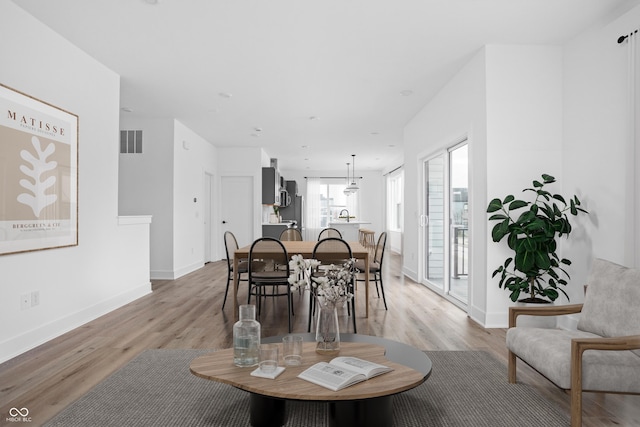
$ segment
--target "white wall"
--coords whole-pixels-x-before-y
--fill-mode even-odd
[[[174,238],[173,234],[174,170],[173,158],[174,124],[173,119],[135,119],[125,112],[120,115],[120,130],[143,130],[143,152],[139,154],[119,154],[118,197],[118,210],[121,215],[153,215],[150,233],[151,244],[150,257],[151,278],[170,279],[174,277],[174,263],[173,254]]]
[[[562,58],[560,48],[536,46],[501,46],[489,45],[478,53],[405,128],[405,159],[418,159],[405,162],[405,240],[404,273],[418,281],[422,275],[420,260],[424,255],[421,251],[421,230],[418,220],[422,210],[422,196],[420,190],[422,159],[454,144],[466,135],[469,142],[470,174],[470,280],[469,315],[484,326],[497,327],[507,325],[508,293],[498,288],[496,280],[490,278],[490,273],[507,257],[507,250],[491,241],[485,208],[491,198],[519,192],[541,173],[559,174],[561,162],[562,112]]]
[[[149,269],[149,219],[127,221],[126,217],[120,226],[118,215],[118,146],[119,77],[10,2],[0,2],[0,37],[5,40],[20,40],[20,43],[0,43],[0,82],[42,100],[79,115],[79,246],[0,256],[0,362],[10,358],[150,292]],[[20,311],[20,294],[40,290],[40,305]]]
[[[216,177],[217,165],[217,148],[176,120],[174,126],[173,150],[174,155],[173,198],[173,242],[174,276],[179,277],[204,266],[205,231],[204,233],[205,207],[204,183],[206,172]],[[217,217],[214,211],[213,220],[217,225]],[[221,254],[214,254],[215,259],[220,259]]]
[[[121,117],[121,130],[143,130],[143,154],[120,154],[119,191],[119,210],[122,215],[152,215],[151,236],[151,277],[155,279],[176,279],[203,266],[205,241],[204,230],[204,186],[205,172],[217,177],[217,149],[212,145],[178,121],[171,119],[145,119],[133,118],[123,113]],[[212,254],[217,260],[222,255]]]
[[[483,323],[486,303],[486,240],[485,209],[486,191],[486,54],[484,48],[474,56],[470,61],[405,128],[405,195],[404,242],[403,273],[419,282],[422,275],[420,260],[424,255],[420,249],[422,229],[419,225],[419,218],[422,213],[423,197],[421,193],[422,169],[422,160],[467,137],[469,142],[469,176],[471,189],[469,207],[470,241],[471,245],[470,278],[472,285],[469,304],[469,314]]]
[[[558,179],[558,185],[548,189],[563,194],[562,149],[562,48],[553,46],[487,46],[487,196],[483,208],[495,197],[502,198],[508,194],[521,195],[524,188],[531,187],[532,181],[540,178],[542,173],[550,174]],[[487,249],[486,293],[487,297],[484,324],[489,327],[503,327],[507,325],[508,307],[513,304],[508,298],[509,292],[499,288],[497,278],[491,279],[492,272],[512,254],[504,241],[497,245],[491,239],[492,222],[485,234]]]
[[[247,147],[219,147],[218,150],[219,159],[218,163],[219,173],[221,177],[228,176],[249,176],[253,177],[253,182],[254,194],[252,195],[255,208],[253,218],[253,238],[254,240],[262,236],[262,166],[269,166],[269,161],[268,157],[261,148]],[[223,236],[220,234],[218,239],[222,246]],[[221,203],[229,203],[222,199]]]

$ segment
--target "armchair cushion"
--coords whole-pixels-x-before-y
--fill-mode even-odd
[[[508,329],[506,337],[507,347],[513,351],[523,360],[562,389],[571,389],[571,340],[575,338],[600,338],[598,335],[583,331],[518,327]],[[606,391],[615,390],[621,392],[640,393],[640,362],[640,358],[631,351],[610,351],[588,350],[583,354],[583,390]]]
[[[587,290],[581,316],[577,326],[578,330],[595,334],[604,337],[614,337],[636,335],[640,335],[640,271],[622,266],[602,259],[594,259],[591,271],[587,280]],[[633,350],[637,356],[640,356],[640,350]]]

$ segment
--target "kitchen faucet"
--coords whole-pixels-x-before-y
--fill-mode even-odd
[[[346,209],[342,209],[339,214],[339,217],[342,216],[343,212],[346,212],[346,220],[348,223],[350,218],[349,214],[349,211]]]

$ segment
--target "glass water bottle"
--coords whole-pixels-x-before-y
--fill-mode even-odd
[[[255,305],[241,305],[239,308],[239,321],[235,323],[233,329],[234,351],[234,365],[241,367],[248,367],[258,365],[258,350],[260,342],[261,330],[260,324],[256,319],[256,309]]]

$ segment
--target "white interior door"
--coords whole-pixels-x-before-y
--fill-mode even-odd
[[[250,244],[253,240],[253,220],[256,207],[254,205],[253,176],[223,176],[221,179],[221,213],[220,241],[223,249],[221,253],[224,257],[224,243],[222,237],[226,231],[231,231],[235,236],[240,247]]]

